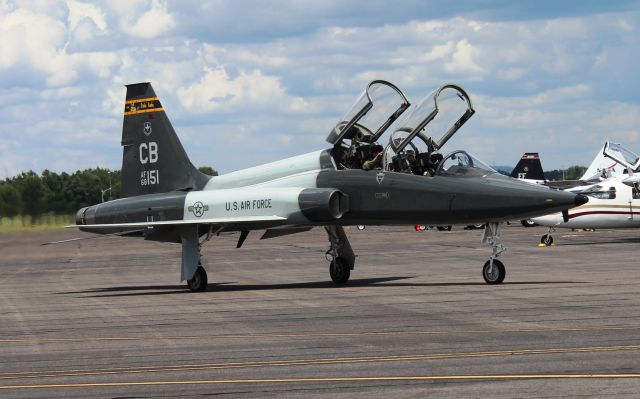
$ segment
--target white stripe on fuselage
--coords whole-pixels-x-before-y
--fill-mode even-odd
[[[305,223],[309,221],[302,215],[299,203],[299,195],[304,189],[317,187],[317,177],[321,170],[321,157],[324,151],[317,151],[211,178],[202,191],[188,192],[183,211],[185,220],[195,220],[209,218],[280,216],[286,218],[288,223]]]
[[[233,172],[220,176],[212,177],[202,190],[212,190],[238,188],[252,186],[277,181],[288,187],[291,187],[289,179],[297,175],[306,176],[309,178],[302,187],[309,188],[316,187],[315,181],[311,182],[312,176],[306,174],[315,171],[316,175],[322,169],[321,161],[321,157],[324,151],[322,150],[269,163]]]
[[[299,201],[299,196],[303,188],[280,188],[268,187],[264,188],[230,189],[189,192],[186,197],[184,208],[184,219],[196,221],[200,219],[240,217],[246,218],[268,216],[278,216],[286,218],[289,223],[303,223],[309,221],[302,216]]]

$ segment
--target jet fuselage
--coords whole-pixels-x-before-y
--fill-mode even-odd
[[[283,160],[212,178],[201,191],[174,191],[170,193],[144,195],[120,199],[85,208],[78,213],[78,225],[118,224],[117,228],[108,231],[126,230],[128,224],[151,222],[191,221],[207,223],[217,219],[237,219],[237,223],[227,222],[224,230],[242,230],[245,220],[252,219],[256,224],[261,222],[255,218],[264,218],[264,228],[286,225],[324,225],[328,223],[343,225],[438,224],[462,224],[496,222],[535,216],[553,210],[559,211],[576,205],[576,195],[526,183],[493,172],[482,176],[426,176],[378,170],[337,170],[330,158],[329,151],[325,150]],[[105,233],[104,227],[94,228],[87,226],[82,230]],[[156,239],[164,241],[168,235],[159,235]],[[281,215],[278,220],[268,219],[275,215]],[[177,238],[169,235],[169,242]]]

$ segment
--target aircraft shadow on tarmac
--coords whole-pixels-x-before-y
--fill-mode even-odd
[[[558,241],[557,246],[582,246],[587,245],[592,246],[597,245],[624,244],[636,243],[636,244],[640,243],[640,237],[608,237],[598,241],[590,241],[591,236],[586,235],[579,237],[575,237],[576,241],[574,242],[570,242],[564,241],[572,237],[562,238],[562,242],[559,238]]]
[[[337,285],[330,281],[274,284],[237,284],[233,282],[209,283],[207,292],[211,293],[222,292],[233,292],[263,290],[310,289],[338,289],[376,286],[381,287],[424,287],[489,286],[483,282],[412,283],[399,281],[413,278],[415,276],[397,276],[393,277],[358,279],[353,279],[344,285]],[[118,297],[175,294],[186,294],[190,293],[183,284],[178,285],[123,286],[97,288],[80,291],[57,293],[61,294],[96,294],[94,295],[86,295],[82,297]],[[537,285],[586,283],[575,281],[518,281],[514,282],[505,282],[501,284],[505,286],[514,285]]]

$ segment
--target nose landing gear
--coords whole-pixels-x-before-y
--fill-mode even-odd
[[[551,227],[549,227],[546,234],[542,236],[540,242],[542,247],[543,246],[551,246],[553,243],[553,238],[551,234],[552,231],[556,231]]]
[[[499,223],[495,222],[487,223],[483,235],[482,242],[488,244],[492,247],[492,254],[489,260],[484,264],[482,273],[484,279],[487,284],[498,284],[502,283],[506,275],[506,270],[504,264],[496,258],[507,248],[503,245],[498,233]]]

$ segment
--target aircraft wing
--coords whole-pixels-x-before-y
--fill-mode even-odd
[[[104,224],[70,225],[64,227],[69,228],[138,228],[145,227],[185,225],[198,224],[227,224],[261,222],[281,222],[287,219],[284,217],[274,215],[272,216],[249,216],[218,218],[209,218],[190,220],[149,221],[145,222],[122,223]]]

